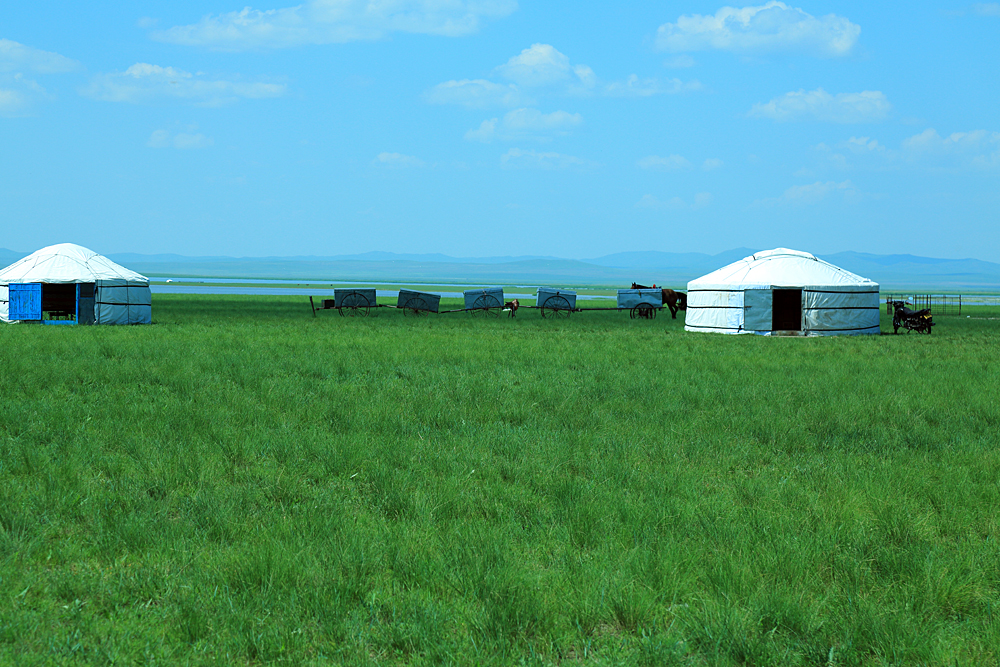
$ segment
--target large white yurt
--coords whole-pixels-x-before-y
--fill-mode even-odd
[[[757,253],[689,282],[685,327],[686,331],[813,336],[879,333],[879,285],[804,252],[780,248]]]
[[[43,248],[0,271],[0,321],[33,321],[48,324],[147,324],[151,322],[151,294],[148,278],[119,265],[107,258],[79,245],[64,243]]]

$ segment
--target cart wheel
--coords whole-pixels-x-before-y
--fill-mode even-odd
[[[559,295],[552,295],[541,306],[541,313],[543,318],[568,318],[572,311],[569,302],[566,298]]]
[[[473,317],[488,317],[486,316],[498,317],[503,304],[492,295],[486,294],[480,296],[474,301],[470,312]]]
[[[342,316],[352,317],[359,316],[363,317],[368,315],[371,305],[365,296],[356,292],[353,292],[343,297],[339,311]]]
[[[427,303],[422,297],[413,297],[406,301],[403,308],[404,312],[404,316],[407,315],[420,316],[426,314],[429,310]]]
[[[646,303],[639,303],[630,310],[630,318],[654,319],[656,315],[656,309],[653,305]]]

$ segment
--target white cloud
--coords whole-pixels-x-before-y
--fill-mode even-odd
[[[661,211],[668,210],[680,210],[686,207],[684,200],[676,196],[668,200],[662,200],[650,194],[646,194],[633,206],[636,208]]]
[[[850,191],[854,189],[853,184],[848,180],[838,183],[832,181],[822,182],[818,181],[812,184],[793,186],[787,189],[783,194],[781,199],[791,202],[814,203],[826,198],[829,194],[839,191]]]
[[[690,168],[691,164],[689,161],[680,155],[673,154],[665,157],[651,155],[640,159],[636,164],[641,168],[646,169],[669,170],[677,170]]]
[[[799,185],[790,187],[779,197],[758,200],[753,203],[753,207],[769,207],[779,205],[783,206],[796,205],[813,205],[826,200],[833,196],[839,195],[845,201],[857,201],[863,197],[856,189],[850,180],[840,182],[828,181],[824,182],[818,181],[811,184]]]
[[[468,140],[480,141],[485,143],[489,143],[495,138],[497,125],[499,121],[498,117],[492,119],[484,120],[481,124],[479,128],[468,130],[463,137]]]
[[[536,109],[522,108],[507,113],[504,118],[504,125],[516,131],[552,131],[561,132],[582,124],[583,120],[580,114],[573,114],[563,111],[558,111],[548,114],[543,114]]]
[[[927,157],[933,157],[966,163],[980,167],[990,167],[1000,165],[1000,132],[993,132],[985,130],[952,133],[946,137],[941,137],[934,128],[930,128],[921,133],[905,139],[902,143],[902,148],[907,157],[912,160]]]
[[[1000,3],[994,2],[990,3],[978,3],[973,5],[973,12],[982,16],[987,16],[1000,17]]]
[[[164,148],[171,147],[184,150],[205,148],[214,145],[214,140],[199,133],[195,134],[183,132],[172,135],[169,131],[160,129],[153,132],[147,142],[147,146],[154,148]]]
[[[535,104],[535,98],[545,95],[570,96],[646,97],[659,94],[671,94],[699,90],[703,87],[698,81],[683,82],[679,79],[642,78],[634,74],[621,81],[603,83],[589,66],[582,64],[572,64],[567,56],[548,44],[535,43],[493,70],[496,75],[509,81],[505,84],[483,79],[466,79],[446,81],[424,92],[425,101],[438,104],[457,104],[471,108],[489,108],[522,106]]]
[[[166,130],[155,130],[151,135],[146,145],[153,148],[165,148],[171,146],[170,137],[170,133]]]
[[[182,70],[145,63],[136,63],[123,72],[96,75],[87,87],[81,91],[84,95],[97,99],[107,101],[137,103],[150,102],[161,99],[177,99],[208,106],[215,106],[236,101],[241,98],[254,99],[281,97],[286,93],[285,84],[235,81],[209,78],[202,73],[193,74]]]
[[[484,121],[479,128],[467,131],[465,139],[487,142],[497,139],[509,141],[522,139],[547,140],[555,136],[566,135],[573,129],[583,124],[582,115],[560,111],[544,114],[534,108],[520,108],[509,112],[501,119],[495,118]]]
[[[980,129],[966,132],[956,132],[943,137],[932,127],[903,140],[898,148],[887,147],[875,139],[865,136],[853,136],[832,146],[825,143],[818,144],[815,148],[836,168],[847,169],[857,165],[862,165],[872,168],[898,168],[902,167],[938,169],[991,168],[1000,166],[1000,132]]]
[[[656,78],[650,78],[640,79],[637,75],[633,74],[623,81],[613,82],[607,85],[604,90],[605,95],[616,97],[647,97],[659,94],[674,94],[682,92],[700,90],[703,86],[696,80],[685,83],[676,78],[663,80]]]
[[[815,17],[801,9],[788,6],[782,2],[772,1],[763,5],[739,8],[724,6],[713,15],[681,15],[675,23],[667,23],[660,26],[657,33],[656,44],[660,49],[672,52],[683,52],[716,49],[748,54],[784,51],[803,52],[826,57],[847,55],[851,52],[860,34],[861,28],[847,19],[831,14],[821,17]]]
[[[712,197],[710,193],[704,192],[695,195],[693,202],[689,204],[682,198],[676,196],[666,200],[661,200],[656,196],[648,194],[644,195],[634,206],[636,208],[657,211],[697,210],[705,207],[711,203]]]
[[[789,92],[764,104],[756,103],[748,113],[752,116],[769,118],[779,121],[787,121],[808,119],[841,123],[861,123],[879,121],[887,117],[893,107],[881,91],[863,91],[859,93],[841,93],[834,96],[820,88],[813,91],[805,91]]]
[[[164,42],[229,50],[294,47],[305,44],[327,44],[379,39],[395,32],[452,36],[466,35],[476,32],[484,19],[505,17],[517,9],[516,0],[306,0],[303,4],[286,8],[258,10],[247,7],[241,10],[203,17],[198,23],[173,27],[152,33],[153,38]]]
[[[470,80],[469,79],[448,81],[437,85],[425,92],[424,97],[426,101],[436,104],[456,104],[470,108],[512,107],[524,103],[525,99],[515,84],[500,84],[481,79]]]
[[[27,106],[27,102],[24,95],[18,91],[12,90],[0,89],[0,115],[7,116],[16,116],[21,115]]]
[[[18,72],[12,75],[6,74],[0,76],[0,84],[11,87],[0,89],[0,116],[11,117],[19,117],[31,115],[32,107],[38,99],[52,98],[41,85]]]
[[[414,156],[397,153],[382,152],[373,160],[374,164],[385,167],[394,168],[402,168],[421,167],[425,166],[425,162]]]
[[[8,39],[0,39],[0,86],[0,116],[13,117],[30,115],[32,106],[38,99],[50,97],[42,86],[27,76],[33,74],[56,74],[70,72],[81,68],[78,62],[55,53],[36,49]]]
[[[702,169],[705,171],[709,171],[717,169],[723,167],[723,162],[721,159],[713,158],[705,159],[702,165]]]
[[[697,62],[689,55],[685,54],[681,54],[668,59],[664,62],[664,66],[669,68],[678,69],[686,68],[694,66]]]
[[[598,165],[594,162],[573,156],[550,152],[537,152],[533,150],[524,150],[516,148],[511,148],[501,158],[501,167],[506,168],[521,168],[555,170],[571,168],[593,168]]]
[[[915,152],[928,153],[947,153],[978,150],[988,144],[996,144],[1000,139],[1000,133],[981,130],[953,133],[947,137],[941,137],[934,128],[930,128],[921,133],[905,139],[902,144],[905,149]]]
[[[870,165],[872,159],[876,159],[881,163],[895,159],[895,152],[888,149],[877,140],[866,136],[857,137],[852,135],[849,140],[837,142],[834,147],[842,152],[835,152],[834,148],[822,142],[815,147],[834,168],[845,170],[852,167],[844,153],[848,153],[865,161]],[[807,169],[801,169],[793,175],[800,176],[813,176],[812,172]]]
[[[526,87],[540,87],[561,84],[579,85],[588,88],[592,88],[597,79],[590,67],[583,65],[570,66],[569,58],[549,44],[536,43],[510,59],[504,64],[494,69],[500,76]]]
[[[49,74],[71,72],[80,68],[80,64],[76,61],[55,53],[37,49],[6,39],[0,39],[0,72],[27,71],[43,74]]]
[[[843,144],[851,151],[857,153],[883,152],[887,149],[876,140],[869,137],[852,137]]]

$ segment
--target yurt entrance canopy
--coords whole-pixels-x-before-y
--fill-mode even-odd
[[[752,255],[688,283],[688,302],[685,323],[686,331],[798,335],[879,334],[879,287],[877,283],[844,270],[805,252],[779,248]]]
[[[47,324],[142,324],[151,322],[151,295],[148,279],[86,248],[73,244],[58,244],[41,249],[0,271],[0,321],[38,321]]]

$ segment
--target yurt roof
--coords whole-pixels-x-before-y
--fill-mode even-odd
[[[877,286],[873,281],[859,276],[818,258],[810,253],[781,248],[756,253],[689,282],[688,289],[707,288],[714,286],[738,287],[785,286],[791,287],[802,286]]]
[[[106,257],[79,245],[68,243],[62,243],[43,248],[20,260],[0,271],[0,284],[17,283],[63,283],[94,282],[98,280],[125,280],[131,282],[148,282],[148,278],[117,264]]]

